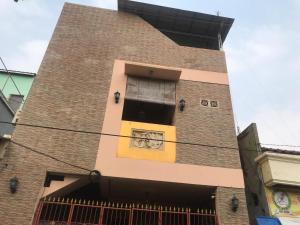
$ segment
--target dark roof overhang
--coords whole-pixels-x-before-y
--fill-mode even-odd
[[[211,15],[202,13],[183,10],[138,2],[127,0],[118,0],[118,10],[129,13],[134,14],[139,16],[149,23],[154,27],[159,30],[171,39],[180,45],[212,49],[220,49],[220,41],[221,39],[223,44],[227,35],[235,19],[215,15]]]

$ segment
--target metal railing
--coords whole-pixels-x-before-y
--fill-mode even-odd
[[[33,225],[218,225],[218,221],[217,216],[214,210],[191,210],[190,208],[166,207],[154,205],[136,204],[125,204],[105,202],[75,200],[71,199],[49,198],[40,201],[35,214],[33,222]]]

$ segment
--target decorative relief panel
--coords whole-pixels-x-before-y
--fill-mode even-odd
[[[130,135],[134,138],[131,138],[131,147],[140,148],[145,148],[153,150],[163,150],[164,144],[164,132],[154,131],[142,130],[132,129],[132,134]]]

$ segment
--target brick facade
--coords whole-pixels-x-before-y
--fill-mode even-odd
[[[216,199],[216,203],[217,211],[219,211],[219,219],[222,225],[249,225],[247,206],[245,194],[243,189],[229,188],[219,187],[217,188]],[[231,199],[233,195],[234,194],[235,194],[239,200],[239,207],[235,213],[231,209]]]
[[[178,141],[193,142],[210,145],[219,146],[226,146],[234,148],[236,147],[236,138],[234,130],[234,124],[229,89],[227,85],[210,84],[206,83],[190,81],[183,81],[181,80],[176,87],[177,103],[182,96],[186,101],[186,110],[182,113],[177,111],[175,118],[175,123],[177,128],[177,137]],[[186,145],[182,144],[177,144],[177,163],[194,164],[212,166],[231,168],[240,168],[239,154],[237,149],[225,149],[217,148]],[[203,107],[200,103],[200,99],[219,100],[219,108],[213,108]]]
[[[201,49],[179,46],[143,20],[136,16],[126,13],[70,4],[66,4],[61,15],[28,98],[19,122],[24,123],[93,131],[101,131],[114,60],[120,59],[161,65],[219,72],[226,72],[226,66],[224,52],[220,51]],[[233,147],[237,147],[234,129],[232,111],[228,86],[188,81],[180,81],[177,86],[177,98],[184,97],[187,103],[185,114],[176,113],[175,118],[178,140]],[[86,174],[85,171],[73,168],[23,149],[11,143],[2,163],[7,163],[7,167],[0,169],[0,212],[1,224],[29,224],[32,218],[36,203],[44,181],[46,171]],[[17,126],[12,140],[22,143],[66,161],[93,170],[99,143],[100,135],[76,133],[21,126]],[[195,146],[183,146],[177,145],[177,162],[182,163],[234,168],[240,168],[238,150],[206,148]],[[218,188],[218,199],[217,204],[221,213],[220,217],[223,225],[235,224],[244,225],[248,224],[243,189],[235,190]],[[233,192],[239,193],[242,203],[239,212],[233,215],[229,211],[228,200]],[[201,108],[199,100],[203,97],[220,101],[220,109],[209,109]],[[9,189],[9,179],[16,175],[20,182],[17,194],[10,194]]]

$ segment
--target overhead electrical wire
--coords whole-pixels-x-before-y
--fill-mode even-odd
[[[0,121],[0,123],[4,124],[8,124],[16,126],[17,125],[31,127],[47,129],[63,131],[79,133],[90,134],[96,135],[111,136],[116,137],[131,138],[135,138],[137,137],[127,135],[123,135],[107,133],[92,131],[79,130],[64,128],[48,126],[36,125],[32,124],[20,123],[15,123],[4,121]],[[181,144],[191,145],[207,147],[229,149],[239,149],[235,147],[211,145],[199,143],[191,142],[176,141],[166,140],[157,139],[149,138],[145,138],[139,137],[139,139],[159,141],[170,143]],[[261,145],[269,146],[288,147],[293,147],[300,148],[300,145],[284,144],[258,143]]]
[[[135,138],[137,137],[130,136],[113,134],[98,132],[90,131],[78,130],[63,128],[45,126],[29,124],[17,123],[8,122],[4,121],[0,121],[0,123],[5,124],[17,125],[24,126],[40,128],[46,129],[57,130],[63,131],[80,133],[98,135],[111,136],[118,137],[131,138]],[[76,165],[58,158],[51,155],[35,149],[33,148],[17,142],[13,140],[9,141],[13,144],[28,150],[35,153],[52,159],[56,161],[72,167],[86,171],[88,171],[91,175],[94,171],[81,166]],[[196,143],[175,141],[165,140],[146,138],[140,138],[138,139],[153,140],[165,142],[174,143],[191,145],[207,147],[219,148],[234,149],[238,149],[238,148],[223,146],[211,145]],[[288,145],[270,144],[266,144],[260,143],[260,145],[266,145],[279,146],[284,147],[282,146],[293,147],[300,147],[300,146],[296,145]]]
[[[79,133],[92,134],[96,135],[109,136],[127,138],[137,138],[137,137],[126,135],[122,135],[116,134],[107,133],[91,131],[78,130],[65,128],[54,127],[38,125],[29,124],[21,123],[15,123],[3,121],[0,121],[0,123],[7,124],[24,126],[33,127],[39,128],[56,130],[72,132]],[[190,142],[177,141],[167,140],[156,139],[150,138],[146,138],[138,137],[139,138],[137,139],[146,140],[151,140],[164,142],[169,143],[182,144],[198,146],[215,148],[232,149],[237,150],[239,149],[235,147],[225,146],[211,145],[198,143]]]

